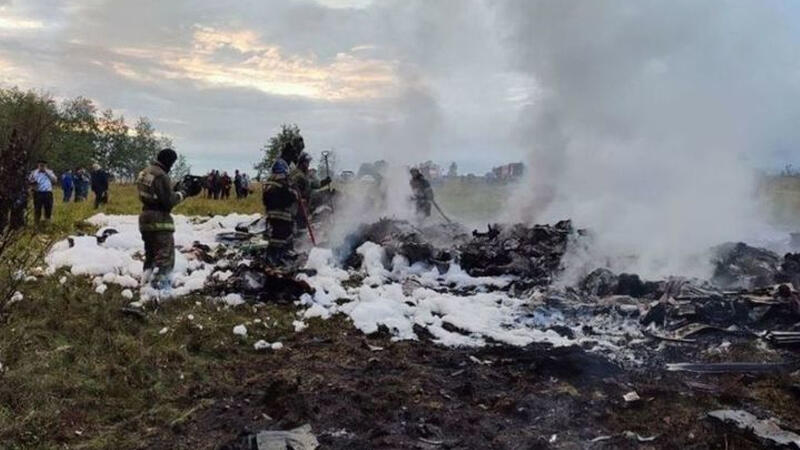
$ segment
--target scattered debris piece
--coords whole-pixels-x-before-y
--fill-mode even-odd
[[[798,362],[790,363],[785,362],[775,363],[728,362],[730,363],[683,363],[667,364],[667,371],[687,372],[711,374],[734,373],[766,373],[789,372],[798,367]]]
[[[311,425],[307,424],[289,431],[262,431],[245,437],[242,448],[249,450],[314,450],[319,447],[319,443],[316,437],[312,433]]]
[[[146,321],[147,318],[145,313],[141,309],[130,307],[124,307],[119,310],[124,314],[133,317],[141,321]]]
[[[630,431],[623,431],[623,435],[626,439],[637,441],[641,443],[651,442],[657,439],[658,436],[654,435],[655,436],[643,436],[637,433]]]
[[[774,345],[779,346],[794,346],[800,344],[800,332],[792,331],[770,331],[765,334],[765,338]]]
[[[730,424],[735,425],[738,429],[746,431],[753,434],[763,442],[773,445],[786,446],[790,446],[794,448],[800,448],[800,435],[782,428],[776,419],[758,419],[755,415],[743,410],[716,410],[708,413],[708,416],[725,424]]]
[[[21,301],[24,299],[24,295],[20,292],[19,291],[15,291],[11,297],[8,303],[8,305]]]
[[[635,402],[642,400],[636,391],[632,391],[623,395],[623,399],[628,403]]]
[[[247,337],[247,329],[245,325],[241,324],[236,326],[233,329],[233,334],[243,337]]]

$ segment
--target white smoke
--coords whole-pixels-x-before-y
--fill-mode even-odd
[[[722,241],[744,239],[765,226],[754,197],[753,159],[787,136],[800,137],[793,120],[800,111],[798,86],[799,60],[786,3],[778,2],[615,0],[576,2],[517,0],[502,4],[513,67],[533,78],[538,89],[519,119],[519,144],[529,149],[529,175],[509,204],[506,219],[544,222],[567,218],[595,233],[595,248],[581,259],[593,257],[595,263],[652,276],[676,274],[705,276],[710,265],[698,253]]]

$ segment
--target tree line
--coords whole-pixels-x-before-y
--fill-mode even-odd
[[[100,111],[90,99],[83,97],[72,98],[58,102],[51,95],[31,90],[25,91],[16,88],[0,89],[0,154],[6,163],[23,164],[29,170],[37,160],[44,159],[57,174],[70,169],[87,168],[96,162],[118,180],[130,180],[155,157],[160,149],[173,146],[169,137],[159,136],[151,121],[146,117],[141,117],[131,126],[122,115],[117,115],[110,109]],[[186,161],[182,158],[178,165],[188,172]]]

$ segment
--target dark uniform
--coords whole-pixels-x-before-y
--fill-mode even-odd
[[[429,217],[431,213],[431,205],[434,197],[433,195],[433,191],[430,184],[419,171],[415,170],[412,173],[412,177],[410,182],[417,215],[424,217]]]
[[[144,242],[145,252],[144,271],[153,270],[152,284],[156,287],[163,287],[170,273],[174,267],[175,257],[174,234],[175,227],[173,219],[170,213],[173,207],[184,199],[186,193],[173,191],[170,178],[167,174],[174,160],[169,163],[169,158],[163,159],[160,152],[159,161],[153,162],[150,166],[139,173],[136,182],[139,198],[143,205],[142,212],[139,217],[139,228]]]
[[[277,262],[284,258],[293,247],[294,221],[294,216],[297,209],[297,196],[289,178],[287,163],[280,158],[273,166],[272,173],[265,182],[262,197],[266,212],[267,226],[265,239],[269,240],[267,246],[268,257]]]
[[[308,174],[298,167],[295,167],[291,172],[289,176],[289,180],[299,199],[302,200],[306,214],[311,214],[310,207],[310,203],[313,190]],[[304,229],[307,225],[307,218],[303,212],[300,203],[295,210],[296,218],[296,222],[298,229]]]

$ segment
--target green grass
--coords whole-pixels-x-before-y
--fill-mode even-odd
[[[119,288],[112,287],[102,296],[94,293],[88,280],[82,277],[67,276],[67,282],[61,286],[57,281],[63,274],[40,279],[25,286],[26,299],[12,306],[10,315],[0,330],[0,359],[4,367],[0,377],[0,440],[10,448],[49,448],[66,444],[73,448],[137,448],[141,439],[180,424],[192,411],[214,400],[210,393],[224,392],[238,381],[231,378],[235,367],[243,361],[260,358],[252,346],[258,338],[272,342],[292,336],[293,310],[276,306],[223,308],[205,298],[193,297],[166,302],[156,311],[150,311],[144,320],[123,314],[120,309],[126,302],[119,294]],[[232,334],[232,328],[242,322],[248,327],[248,337],[242,338]]]
[[[168,302],[155,311],[149,311],[144,321],[120,312],[128,301],[121,296],[119,287],[113,286],[103,295],[96,294],[88,278],[72,276],[63,272],[26,283],[20,288],[26,298],[10,307],[0,327],[0,446],[15,449],[68,447],[73,448],[138,448],[146,438],[177,426],[193,412],[208,405],[213,396],[203,394],[223,392],[238,381],[230,379],[235,367],[243,361],[263,357],[251,347],[260,338],[270,342],[293,336],[294,309],[290,307],[266,306],[256,309],[248,305],[225,309],[205,297],[193,296]],[[51,226],[34,241],[43,247],[50,241],[78,231],[93,231],[84,221],[97,212],[112,214],[137,214],[141,208],[133,185],[113,185],[109,204],[95,211],[91,201],[64,204],[57,200]],[[176,208],[175,213],[191,215],[226,214],[233,212],[253,213],[261,211],[260,197],[257,193],[244,200],[210,200],[197,197],[189,199]],[[232,328],[239,323],[247,323],[248,337],[233,336]],[[169,331],[163,335],[158,332],[165,326]],[[67,278],[64,285],[57,281],[63,276]]]
[[[761,185],[761,193],[768,205],[771,218],[776,224],[800,227],[800,176],[778,176],[765,179]]]
[[[513,190],[514,185],[492,184],[455,180],[434,187],[435,198],[437,202],[451,220],[467,223],[493,223],[497,222],[505,207],[510,194]]]

